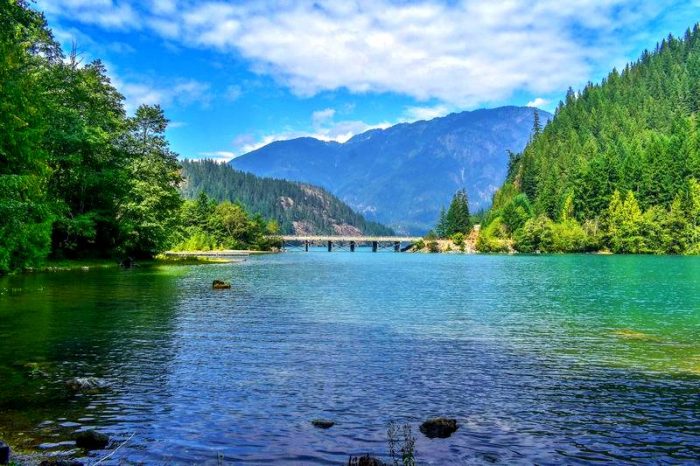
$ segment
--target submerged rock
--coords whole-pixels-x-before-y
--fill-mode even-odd
[[[51,459],[47,460],[43,460],[38,466],[82,466],[85,464],[77,460],[57,459]]]
[[[320,419],[315,419],[311,421],[312,425],[318,428],[325,429],[327,429],[335,425],[335,422],[330,420]]]
[[[0,442],[0,465],[5,465],[9,464],[10,458],[10,452],[11,454],[10,448],[7,444],[1,441]]]
[[[426,421],[420,426],[420,430],[427,438],[449,438],[458,428],[457,419],[438,417]]]
[[[214,280],[212,284],[212,288],[215,289],[229,289],[231,288],[231,284],[220,280]]]
[[[75,392],[83,392],[87,393],[97,391],[104,388],[108,386],[107,382],[101,379],[93,377],[77,377],[67,381],[66,386],[71,390]]]
[[[76,446],[88,450],[98,450],[105,449],[109,442],[109,437],[106,435],[93,430],[87,430],[89,431],[79,432],[75,437]]]
[[[385,463],[384,463],[378,459],[367,454],[367,455],[357,457],[351,456],[350,457],[348,462],[348,466],[385,466]]]

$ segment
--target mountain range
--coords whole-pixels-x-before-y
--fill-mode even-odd
[[[465,187],[468,194],[472,211],[487,208],[495,191],[506,178],[509,157],[508,151],[519,152],[525,147],[532,133],[535,108],[507,106],[498,108],[461,112],[430,120],[398,124],[385,129],[374,129],[355,136],[344,143],[323,141],[308,137],[275,142],[231,160],[231,165],[237,169],[261,176],[305,182],[324,187],[369,219],[386,224],[401,233],[424,233],[435,224],[441,207],[447,205],[456,191]],[[539,109],[540,122],[544,125],[552,115]]]

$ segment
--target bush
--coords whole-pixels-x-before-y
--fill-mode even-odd
[[[457,246],[464,246],[465,236],[462,232],[458,232],[454,234],[453,234],[451,238],[452,242]]]
[[[510,243],[508,239],[508,235],[505,227],[500,217],[496,217],[486,227],[482,228],[476,242],[476,249],[481,252],[510,252]]]
[[[428,242],[427,245],[429,252],[434,253],[438,253],[439,251],[439,245],[437,241],[433,240]]]

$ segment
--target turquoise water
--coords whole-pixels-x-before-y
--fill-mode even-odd
[[[417,437],[417,459],[423,464],[639,462],[691,463],[700,459],[700,258],[611,256],[505,256],[314,252],[251,257],[245,263],[28,275],[0,278],[0,437],[18,446],[83,457],[68,441],[76,430],[94,428],[109,433],[116,442],[131,439],[109,460],[113,463],[345,464],[349,454],[387,455],[386,426],[390,420],[410,424]],[[458,418],[461,428],[449,439],[426,439],[417,428],[424,419],[438,414]],[[65,389],[65,381],[77,376],[97,376],[110,384],[109,388],[77,396]],[[215,277],[233,282],[231,291],[214,291],[209,288]],[[313,418],[329,418],[338,424],[322,431],[309,424]]]

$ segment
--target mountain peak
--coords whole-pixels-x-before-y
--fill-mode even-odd
[[[235,167],[258,175],[312,183],[324,187],[371,219],[380,221],[406,233],[423,233],[435,223],[441,205],[446,205],[455,191],[467,188],[473,210],[487,207],[495,190],[505,180],[508,161],[507,151],[520,152],[529,140],[533,123],[534,107],[505,106],[492,109],[480,109],[454,113],[429,120],[402,123],[383,129],[372,129],[351,138],[345,143],[327,142],[307,137],[272,143],[235,159],[230,163]],[[539,110],[541,120],[544,124],[552,117],[549,113]]]

